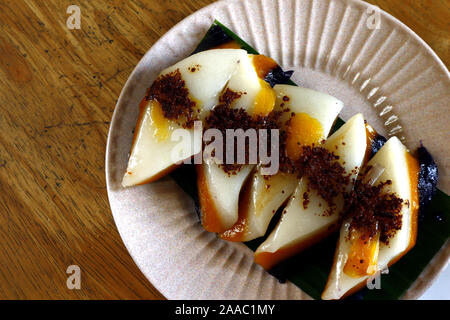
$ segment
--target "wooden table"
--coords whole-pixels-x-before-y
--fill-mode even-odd
[[[135,65],[152,44],[175,24],[188,15],[213,1],[209,0],[176,0],[90,1],[2,0],[0,4],[0,208],[0,299],[112,299],[158,299],[163,297],[142,275],[127,252],[117,231],[109,208],[105,184],[104,161],[108,126],[120,91]],[[448,65],[450,61],[450,1],[422,0],[370,0],[403,21],[422,37]],[[78,4],[82,12],[81,29],[71,31],[66,27],[67,7],[72,4]],[[81,267],[81,290],[68,290],[66,268],[73,263]]]

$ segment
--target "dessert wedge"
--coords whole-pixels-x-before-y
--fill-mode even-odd
[[[364,286],[369,276],[393,264],[415,245],[417,229],[417,220],[419,204],[418,187],[419,166],[417,160],[411,156],[404,145],[396,137],[392,137],[387,142],[368,163],[364,175],[359,179],[363,182],[356,186],[351,205],[341,229],[333,264],[326,287],[322,295],[322,299],[339,299],[349,295]],[[379,171],[371,183],[364,182],[365,176],[372,175],[375,168]]]
[[[201,151],[202,142],[201,131],[194,135],[194,121],[203,119],[216,103],[221,92],[240,65],[240,61],[244,61],[249,59],[246,51],[235,49],[218,49],[198,53],[187,58],[162,71],[149,89],[146,95],[140,104],[140,114],[138,118],[127,169],[122,182],[123,187],[150,182],[156,180],[166,174],[184,160]],[[183,129],[188,137],[180,141],[173,138],[172,134],[177,129]]]
[[[328,139],[322,147],[316,149],[316,153],[312,153],[311,157],[316,158],[312,164],[311,170],[315,172],[305,172],[294,193],[283,212],[278,224],[266,240],[255,252],[255,262],[268,269],[283,260],[299,252],[327,236],[338,228],[339,215],[344,207],[344,192],[351,190],[353,180],[356,176],[363,161],[367,147],[366,132],[363,115],[357,114],[332,135]],[[328,156],[329,161],[325,160]]]
[[[263,117],[268,115],[274,108],[276,97],[274,91],[268,83],[263,80],[265,75],[262,69],[262,65],[277,65],[273,60],[264,56],[257,56],[249,55],[247,59],[241,59],[238,68],[227,84],[217,106],[212,111],[210,117],[206,118],[206,127],[210,129],[220,128],[225,137],[227,130],[244,130],[253,128],[242,128],[256,117]],[[220,233],[228,229],[236,223],[238,216],[238,205],[240,191],[250,173],[254,168],[255,164],[241,163],[237,166],[233,166],[235,159],[226,159],[223,155],[221,159],[204,157],[203,163],[196,165],[198,190],[202,217],[202,224],[207,231]],[[235,109],[230,112],[226,109]],[[239,132],[235,131],[238,137]]]

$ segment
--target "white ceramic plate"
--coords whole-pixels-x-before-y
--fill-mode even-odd
[[[404,141],[408,147],[415,148],[421,139],[437,160],[441,173],[440,188],[448,194],[450,187],[447,176],[449,167],[449,144],[443,132],[448,132],[450,96],[450,78],[448,70],[428,46],[406,26],[385,12],[375,11],[369,4],[354,0],[234,0],[217,2],[184,19],[160,39],[145,55],[136,67],[124,87],[117,103],[110,129],[107,148],[106,167],[108,194],[115,221],[124,242],[134,260],[152,284],[169,299],[303,299],[310,298],[292,283],[281,284],[253,262],[252,252],[242,244],[228,243],[205,231],[199,223],[190,198],[169,178],[147,185],[125,189],[121,188],[121,180],[126,167],[134,127],[137,119],[139,102],[160,70],[188,56],[200,41],[214,19],[218,19],[260,52],[273,58],[286,70],[295,70],[293,79],[297,84],[331,94],[346,103],[341,118],[347,119],[356,112],[362,112],[377,131],[387,136],[396,135]],[[426,289],[448,260],[449,246],[448,242],[404,296],[415,299]]]

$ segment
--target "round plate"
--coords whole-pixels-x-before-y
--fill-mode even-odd
[[[364,2],[353,0],[238,0],[217,2],[189,16],[164,35],[145,55],[133,71],[121,93],[114,112],[107,144],[106,171],[108,194],[115,221],[124,242],[134,260],[152,284],[169,299],[308,299],[307,295],[291,283],[281,284],[253,262],[252,252],[242,244],[226,242],[203,230],[194,211],[192,200],[168,177],[151,184],[125,189],[120,186],[132,140],[132,132],[138,116],[138,105],[146,90],[161,70],[188,56],[200,41],[214,19],[218,19],[260,52],[273,58],[286,70],[295,70],[293,79],[297,84],[331,94],[346,103],[341,118],[347,119],[356,112],[362,112],[375,129],[386,136],[398,135],[409,148],[415,148],[421,139],[436,159],[442,172],[440,189],[448,193],[449,144],[444,133],[450,120],[447,108],[450,103],[450,77],[447,69],[435,54],[417,35],[396,19]],[[404,296],[408,298],[418,298],[448,261],[449,247],[448,242]]]

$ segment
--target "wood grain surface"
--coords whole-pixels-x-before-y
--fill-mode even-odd
[[[163,0],[102,1],[74,0],[67,1],[21,0],[0,0],[0,216],[0,299],[159,299],[163,297],[142,275],[127,252],[117,231],[109,208],[105,184],[104,162],[107,133],[114,106],[122,88],[135,65],[156,40],[183,18],[213,1],[209,0]],[[437,53],[448,67],[450,60],[450,1],[422,0],[370,0],[375,4],[400,19],[422,37]],[[66,25],[68,5],[77,4],[81,9],[81,30],[69,30]],[[68,290],[66,268],[74,263],[81,268],[81,290]]]

